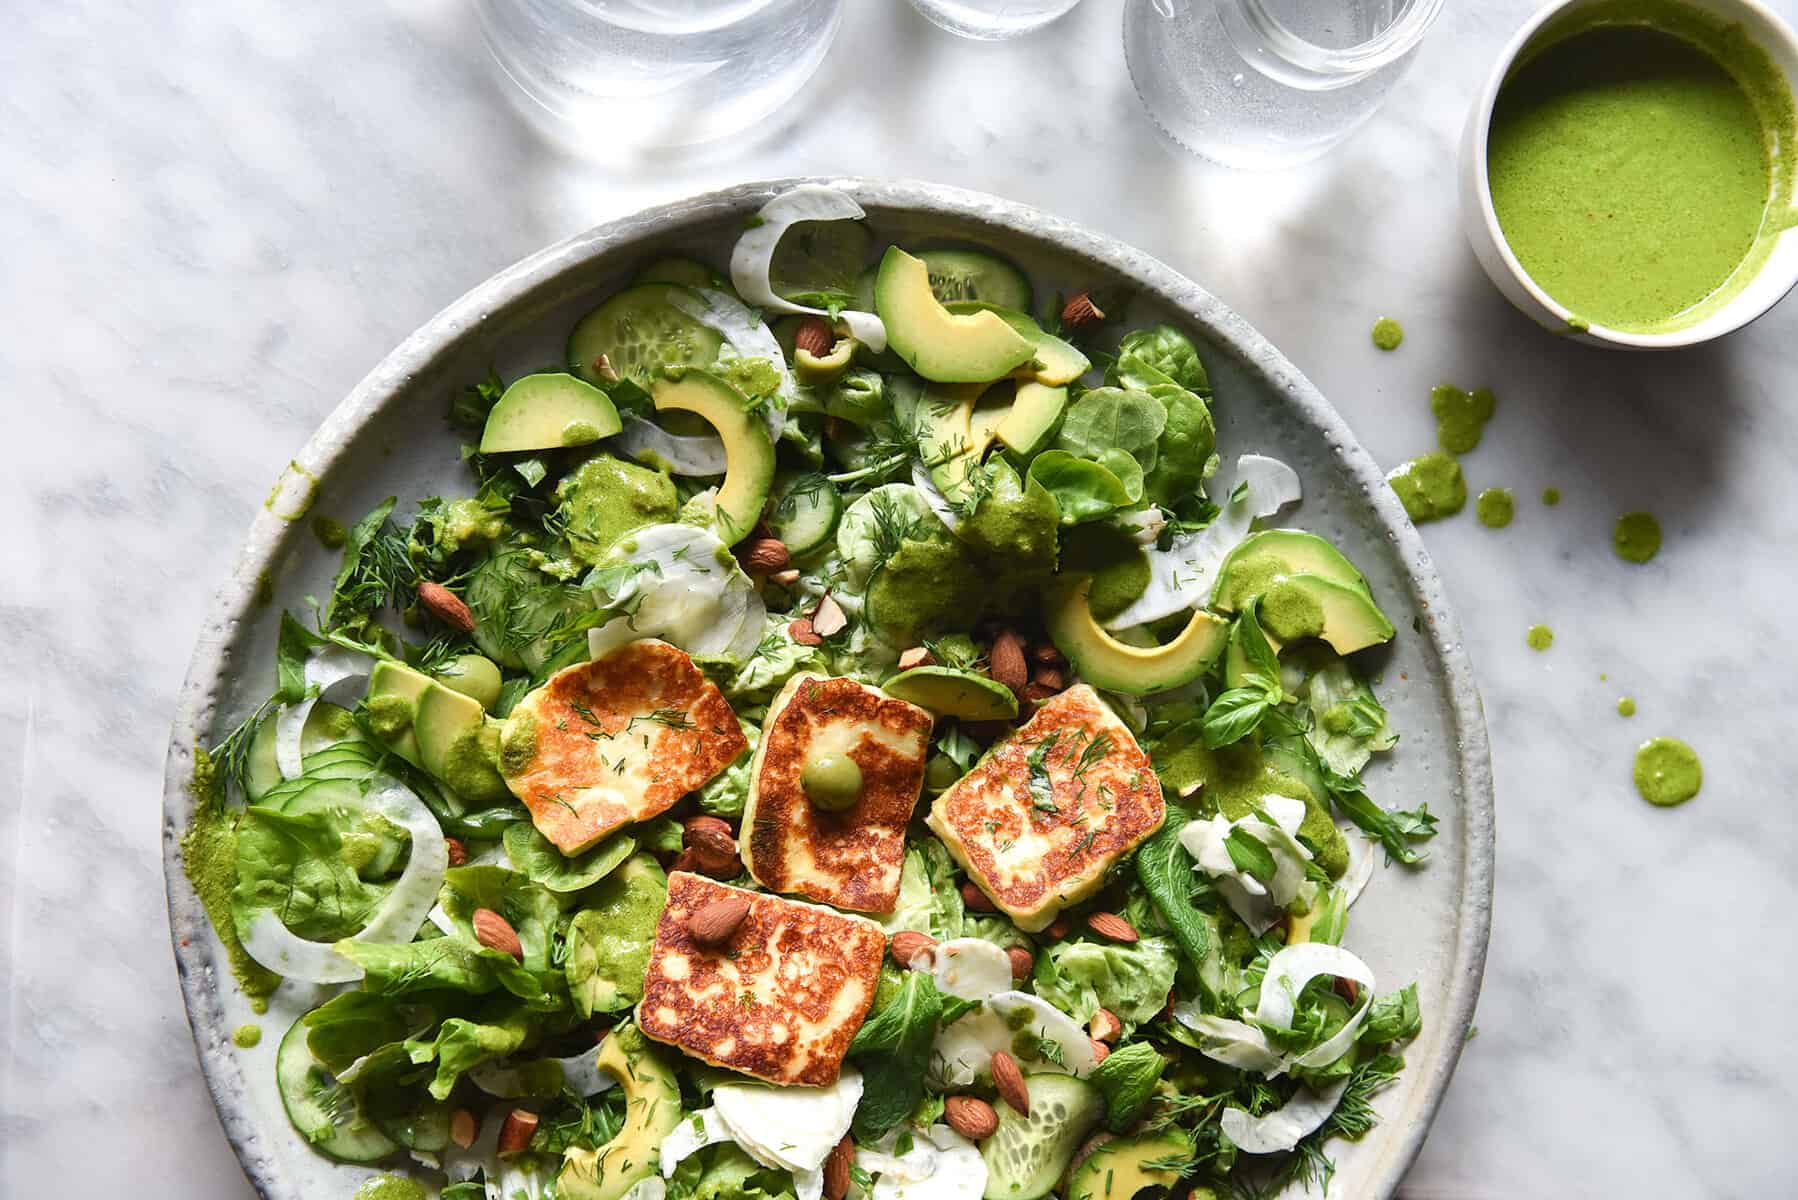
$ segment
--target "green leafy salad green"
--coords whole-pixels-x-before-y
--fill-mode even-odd
[[[1367,678],[1393,629],[1364,575],[1325,539],[1270,523],[1301,491],[1289,467],[1254,452],[1220,461],[1211,381],[1195,343],[1172,324],[1130,321],[1127,294],[1042,295],[1016,266],[985,250],[884,247],[846,194],[807,186],[776,195],[741,234],[726,272],[686,258],[655,262],[576,324],[563,369],[477,381],[450,401],[466,494],[381,503],[344,533],[341,566],[320,599],[281,615],[270,699],[198,757],[197,812],[182,853],[247,999],[285,1026],[260,1049],[296,1132],[326,1159],[415,1175],[452,1200],[524,1196],[574,1200],[943,1200],[1258,1195],[1329,1179],[1331,1139],[1362,1137],[1424,1018],[1415,986],[1380,989],[1371,966],[1344,947],[1350,910],[1381,860],[1416,868],[1436,817],[1377,804],[1363,771],[1399,739]],[[790,932],[829,917],[844,933],[826,940]]]

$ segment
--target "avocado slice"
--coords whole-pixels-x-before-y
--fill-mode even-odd
[[[1067,404],[1068,390],[1063,386],[1051,386],[1038,381],[1021,381],[1017,386],[1011,407],[996,431],[997,438],[1008,450],[1022,458],[1030,458],[1050,444]]]
[[[1343,656],[1392,639],[1395,628],[1367,594],[1357,589],[1313,575],[1297,574],[1275,579],[1260,596],[1260,621],[1269,638],[1285,644],[1309,637],[1320,638]]]
[[[1063,386],[1080,377],[1091,367],[1091,362],[1080,350],[1064,340],[1043,330],[1037,322],[1025,313],[977,301],[952,302],[945,306],[951,314],[965,315],[981,311],[989,311],[997,315],[1016,331],[1034,343],[1033,361],[1020,368],[1017,375],[1050,386]]]
[[[435,685],[430,677],[403,664],[388,659],[376,663],[371,673],[364,703],[368,711],[372,730],[391,750],[414,766],[423,767],[415,724],[421,697]]]
[[[479,448],[481,453],[530,451],[584,445],[618,433],[623,426],[610,398],[597,388],[571,375],[560,373],[539,373],[522,377],[509,386],[488,415]]]
[[[675,377],[656,380],[651,387],[652,401],[659,412],[677,411],[695,413],[713,426],[726,446],[726,475],[715,500],[720,534],[728,546],[747,536],[759,521],[773,482],[776,462],[775,450],[766,425],[757,414],[751,412],[745,396],[727,382],[704,371],[688,370]]]
[[[926,263],[895,246],[888,249],[880,265],[874,287],[875,310],[885,324],[889,346],[923,378],[937,382],[989,382],[1006,376],[1035,358],[1035,343],[1018,332],[995,313],[983,311],[960,315],[949,312],[932,292]]]
[[[1251,598],[1262,593],[1270,581],[1278,576],[1304,574],[1320,577],[1372,595],[1364,576],[1328,541],[1312,533],[1294,529],[1270,529],[1249,535],[1228,555],[1220,566],[1210,605],[1221,612],[1235,612]]]
[[[917,410],[920,448],[932,480],[945,496],[953,498],[970,472],[979,462],[985,446],[974,446],[973,415],[986,383],[928,386]]]
[[[1066,1193],[1068,1200],[1129,1200],[1142,1190],[1149,1188],[1173,1189],[1181,1179],[1181,1171],[1166,1166],[1150,1167],[1152,1163],[1167,1164],[1194,1156],[1195,1147],[1190,1135],[1176,1127],[1161,1132],[1111,1140],[1098,1147],[1070,1174]]]
[[[1199,677],[1227,648],[1229,623],[1203,611],[1196,611],[1185,629],[1173,641],[1154,647],[1131,646],[1107,633],[1093,617],[1088,598],[1093,578],[1089,575],[1063,575],[1048,591],[1043,615],[1053,643],[1065,654],[1083,679],[1097,687],[1132,694],[1145,694],[1175,688]]]
[[[557,1195],[564,1200],[620,1200],[635,1184],[657,1173],[660,1143],[678,1126],[681,1116],[680,1088],[674,1073],[633,1023],[616,1026],[598,1048],[596,1066],[616,1079],[625,1097],[623,1125],[615,1137],[598,1150],[568,1147],[557,1180]]]
[[[940,666],[921,666],[902,672],[888,681],[883,688],[888,695],[917,705],[940,717],[951,717],[968,720],[1011,720],[1019,714],[1017,697],[1008,687],[988,677],[953,668]]]
[[[413,727],[423,768],[457,795],[472,802],[486,804],[507,801],[511,796],[498,770],[499,735],[501,723],[489,720],[480,701],[435,681],[419,697]]]

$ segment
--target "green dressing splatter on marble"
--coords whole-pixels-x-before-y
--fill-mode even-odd
[[[1633,563],[1645,563],[1654,558],[1662,544],[1662,533],[1658,520],[1649,512],[1630,512],[1619,518],[1613,530],[1613,547],[1618,557]]]
[[[1544,624],[1531,625],[1527,632],[1526,641],[1530,648],[1539,651],[1544,651],[1553,645],[1554,635],[1552,629]]]
[[[429,1194],[422,1184],[416,1180],[392,1174],[384,1174],[366,1180],[354,1194],[353,1200],[426,1200]]]
[[[247,1023],[239,1026],[234,1030],[231,1036],[233,1042],[237,1047],[247,1049],[258,1045],[261,1039],[261,1028],[254,1024]]]
[[[1491,419],[1495,408],[1495,396],[1490,389],[1480,388],[1468,393],[1450,384],[1441,384],[1432,389],[1430,398],[1431,408],[1437,419],[1438,441],[1443,451],[1453,454],[1464,454],[1474,449],[1480,442],[1485,424]]]
[[[1458,461],[1447,454],[1432,452],[1411,460],[1388,475],[1388,483],[1401,500],[1406,511],[1413,521],[1419,523],[1448,517],[1462,510],[1467,500],[1467,489]]]
[[[1635,754],[1633,777],[1637,789],[1645,800],[1658,806],[1678,805],[1695,797],[1702,785],[1702,767],[1699,757],[1690,745],[1676,738],[1658,737],[1643,744]]]
[[[1541,496],[1541,502],[1546,506],[1553,507],[1558,505],[1561,500],[1561,491],[1556,487],[1550,486],[1543,489]]]
[[[1382,317],[1377,320],[1372,328],[1371,336],[1373,344],[1380,350],[1389,352],[1398,348],[1404,339],[1404,331],[1402,325],[1397,320],[1387,317]]]
[[[348,531],[340,521],[320,513],[314,517],[311,523],[312,531],[319,542],[324,548],[333,550],[342,548],[347,541]]]
[[[1616,710],[1621,717],[1632,717],[1637,712],[1637,703],[1632,697],[1624,696],[1617,701]]]
[[[1515,510],[1514,497],[1509,489],[1495,487],[1483,490],[1476,499],[1476,513],[1481,523],[1493,529],[1504,528],[1512,522]]]

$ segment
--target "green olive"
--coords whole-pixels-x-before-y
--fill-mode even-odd
[[[842,811],[852,807],[859,799],[863,784],[862,772],[856,763],[846,755],[824,754],[810,760],[801,771],[801,785],[812,805],[827,811]]]
[[[485,709],[490,710],[499,698],[503,682],[500,668],[490,659],[482,655],[470,653],[457,656],[437,672],[437,679],[447,687],[476,700]]]
[[[963,771],[949,756],[940,753],[932,756],[927,763],[924,778],[925,789],[933,794],[944,792],[962,777]]]

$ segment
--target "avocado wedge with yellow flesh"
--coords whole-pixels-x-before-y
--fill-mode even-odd
[[[522,377],[510,385],[488,414],[479,448],[481,453],[521,452],[584,445],[618,433],[623,426],[610,398],[597,388],[570,374],[540,373]]]
[[[1070,1172],[1066,1194],[1069,1200],[1130,1200],[1146,1188],[1172,1189],[1180,1182],[1183,1172],[1172,1164],[1193,1158],[1195,1147],[1189,1134],[1177,1127],[1157,1133],[1147,1133],[1110,1140],[1093,1150],[1080,1165]]]
[[[921,454],[933,481],[946,496],[953,500],[972,469],[979,464],[985,446],[974,447],[973,413],[988,384],[972,384],[934,385],[926,387],[918,411]]]
[[[398,662],[383,660],[376,663],[371,671],[365,701],[371,729],[388,748],[414,766],[423,767],[415,726],[420,700],[435,683],[430,677]]]
[[[572,1145],[564,1153],[564,1161],[555,1183],[560,1200],[620,1200],[634,1185],[658,1173],[660,1143],[679,1126],[681,1118],[680,1088],[675,1074],[634,1024],[621,1024],[612,1030],[598,1048],[596,1066],[616,1079],[625,1098],[623,1124],[614,1138],[595,1150]]]
[[[902,672],[886,682],[882,688],[889,696],[914,704],[939,717],[951,717],[966,720],[1010,720],[1018,715],[1018,698],[1005,685],[985,676],[944,666],[922,666]]]
[[[896,247],[889,247],[880,265],[874,287],[875,310],[885,324],[889,347],[926,380],[944,383],[990,382],[1005,377],[1034,358],[1035,343],[1018,332],[996,314],[984,311],[965,314],[950,313],[932,292],[926,263]]]
[[[1346,655],[1391,640],[1395,633],[1392,624],[1364,591],[1316,576],[1301,574],[1281,577],[1273,581],[1260,596],[1259,614],[1261,625],[1271,642],[1278,644],[1314,637],[1324,641],[1340,654]]]
[[[1011,406],[996,428],[996,438],[1010,451],[1021,458],[1028,459],[1049,446],[1057,430],[1068,400],[1068,389],[1063,386],[1050,386],[1037,381],[1021,381],[1017,384]]]
[[[490,721],[479,701],[435,681],[420,697],[414,724],[422,767],[462,799],[487,805],[506,801],[510,794],[498,770],[499,722]]]
[[[1196,611],[1185,629],[1173,641],[1153,647],[1132,646],[1114,637],[1100,626],[1089,608],[1091,575],[1060,576],[1047,593],[1044,611],[1045,622],[1053,642],[1086,681],[1100,688],[1131,694],[1146,694],[1178,687],[1200,677],[1226,650],[1230,623],[1203,611]]]
[[[1033,360],[1019,368],[1017,375],[1050,386],[1063,386],[1080,377],[1091,367],[1091,362],[1080,350],[1064,340],[1043,330],[1037,322],[1025,313],[977,301],[967,301],[946,304],[949,313],[963,315],[986,310],[997,315],[1021,335],[1032,341],[1034,348]]]
[[[1221,612],[1236,612],[1250,597],[1261,594],[1273,577],[1302,574],[1323,578],[1372,595],[1365,579],[1352,563],[1324,538],[1296,529],[1270,529],[1251,534],[1232,550],[1220,567],[1210,606]]]
[[[748,535],[759,521],[774,479],[776,463],[775,449],[767,427],[759,415],[750,411],[748,400],[729,383],[704,371],[686,370],[677,377],[658,378],[649,389],[657,412],[689,412],[702,418],[713,427],[725,445],[726,472],[715,501],[720,536],[728,546]]]

